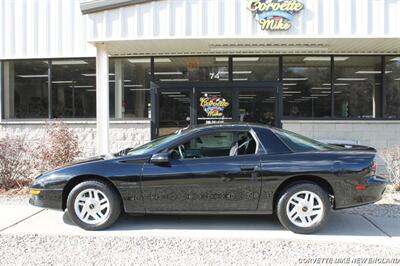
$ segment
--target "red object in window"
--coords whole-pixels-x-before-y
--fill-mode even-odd
[[[365,188],[365,185],[357,185],[356,184],[355,189],[359,191],[364,190],[365,190],[366,186]]]

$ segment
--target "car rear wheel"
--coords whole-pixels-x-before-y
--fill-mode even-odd
[[[95,180],[84,181],[73,188],[68,197],[67,202],[67,210],[72,220],[80,227],[86,230],[100,230],[105,229],[114,224],[119,217],[121,212],[121,203],[119,198],[115,191],[108,184]]]
[[[298,183],[288,187],[280,196],[276,207],[278,219],[284,227],[296,233],[306,234],[315,232],[321,229],[328,219],[331,210],[331,206],[328,194],[319,186],[313,183]]]

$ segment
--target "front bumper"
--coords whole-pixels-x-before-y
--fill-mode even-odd
[[[38,191],[40,192],[34,196],[31,192],[31,196],[28,202],[32,205],[44,208],[48,208],[53,209],[62,210],[62,204],[63,190],[61,189],[45,189],[31,188],[31,190]]]
[[[342,188],[345,191],[341,197],[335,197],[335,209],[340,209],[354,207],[368,204],[373,203],[380,200],[382,197],[388,183],[387,180],[378,176],[370,176],[366,178],[364,183],[365,189],[361,190],[356,190],[354,184],[348,184]]]

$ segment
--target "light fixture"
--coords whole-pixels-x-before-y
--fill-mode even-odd
[[[239,97],[255,97],[258,95],[252,94],[240,94]]]
[[[304,58],[303,61],[331,61],[331,57],[327,56],[308,56]],[[345,57],[335,56],[334,59],[334,61],[345,61],[349,59],[349,57]]]
[[[330,88],[328,87],[314,87],[310,89],[314,90],[330,90]]]
[[[74,86],[68,86],[71,88],[92,88],[95,86],[93,85],[78,85]]]
[[[284,94],[289,93],[296,94],[300,94],[303,92],[299,91],[285,91],[283,92]]]
[[[75,82],[71,80],[72,81],[64,81],[60,80],[62,81],[52,81],[52,83],[57,84],[61,84],[71,83]]]
[[[39,75],[41,74],[36,75],[32,74],[28,74],[26,75],[17,75],[18,77],[25,78],[44,78],[46,77],[47,79],[48,75],[47,74]]]
[[[350,84],[346,83],[334,83],[334,86],[347,86]],[[331,83],[325,83],[323,84],[321,85],[323,86],[331,86]]]
[[[128,88],[130,87],[137,88],[145,87],[143,86],[145,85],[136,84],[132,85],[125,85],[123,86]]]
[[[246,81],[249,79],[247,78],[233,78],[233,81]]]
[[[283,78],[282,80],[287,81],[304,81],[309,79],[306,77],[301,77],[295,78],[285,77],[287,78]]]
[[[161,92],[161,94],[166,95],[180,94],[182,93],[180,92]]]
[[[337,78],[337,80],[342,81],[364,81],[368,79],[366,78],[353,78],[349,77],[351,78]]]
[[[323,91],[319,93],[327,94],[330,94],[332,92],[328,91]],[[337,93],[342,93],[342,91],[335,91],[334,93],[339,94]]]
[[[391,61],[400,61],[400,57],[395,57],[391,59],[389,60]]]
[[[124,80],[124,82],[131,82],[131,80]],[[109,80],[109,82],[117,82],[114,80]]]
[[[86,89],[87,92],[96,92],[96,90],[94,89]]]
[[[140,88],[136,89],[128,89],[131,91],[148,91],[150,90],[145,88],[139,89]]]
[[[366,70],[362,70],[354,72],[357,74],[382,74],[382,71],[376,71],[370,70],[372,71]],[[385,74],[388,74],[392,72],[393,71],[385,71]]]
[[[81,76],[91,77],[96,76],[96,73],[85,73],[80,75],[83,75]],[[109,76],[115,76],[115,73],[109,73]]]
[[[315,97],[319,96],[323,96],[324,97],[329,95],[327,94],[312,94],[310,95]]]
[[[281,85],[286,86],[295,86],[298,84],[296,83],[284,83]]]
[[[187,81],[189,80],[184,78],[182,79],[161,79],[159,80],[163,82],[168,81],[177,81],[178,82]]]
[[[137,63],[146,63],[150,64],[151,61],[150,58],[135,58],[133,59],[128,59],[129,62],[134,64]]]
[[[397,79],[393,79],[396,81],[400,81],[400,78],[395,78]]]
[[[184,73],[180,71],[175,71],[177,72],[154,72],[154,75],[181,75]]]
[[[54,60],[50,63],[53,65],[74,65],[87,64],[89,63],[83,60]],[[47,59],[46,61],[44,61],[42,62],[48,63]]]
[[[314,96],[305,96],[301,98],[306,99],[315,99],[319,97]]]

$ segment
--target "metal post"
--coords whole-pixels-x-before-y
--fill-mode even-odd
[[[97,125],[97,152],[100,154],[104,154],[108,153],[109,149],[109,72],[109,62],[107,50],[105,44],[96,44],[97,55],[96,58],[96,109],[97,117],[96,115]]]

